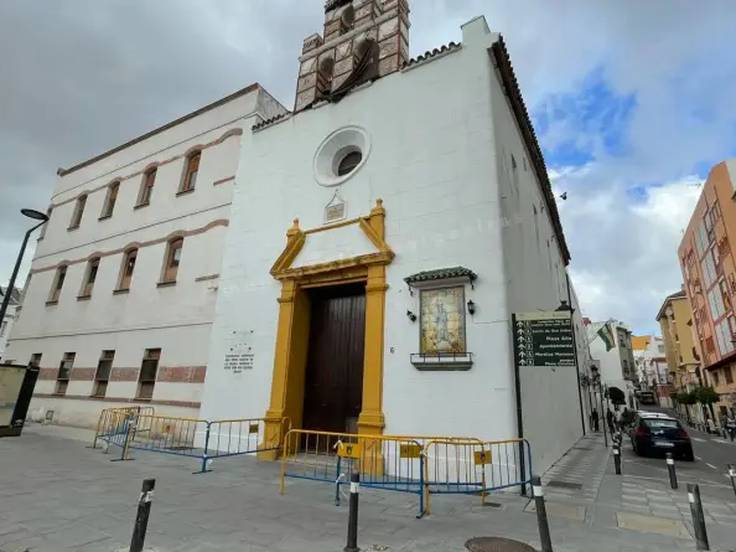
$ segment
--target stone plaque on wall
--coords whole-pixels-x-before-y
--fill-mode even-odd
[[[235,374],[239,374],[254,367],[254,353],[252,345],[250,344],[253,331],[239,331],[233,330],[229,339],[224,358],[224,367],[225,371]]]

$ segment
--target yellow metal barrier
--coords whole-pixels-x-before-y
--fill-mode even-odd
[[[147,406],[136,406],[134,407],[113,408],[103,409],[100,413],[95,434],[91,448],[96,448],[98,440],[102,437],[110,437],[123,422],[127,416],[148,415],[154,415],[155,411],[153,407]]]
[[[419,518],[424,512],[423,481],[423,446],[421,442],[410,437],[340,433],[293,429],[286,434],[281,459],[281,493],[285,493],[285,481],[287,477],[299,479],[328,482],[335,484],[335,500],[339,505],[341,485],[349,484],[351,472],[358,471],[361,475],[361,485],[370,488],[404,492],[416,494],[419,500]]]
[[[450,439],[433,439],[427,443],[424,451],[426,458],[424,479],[427,513],[431,510],[431,494],[478,494],[484,504],[488,492],[516,486],[526,486],[531,480],[531,455],[528,441],[521,439],[490,441],[483,441],[476,439]]]

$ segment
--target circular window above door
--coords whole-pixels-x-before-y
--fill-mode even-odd
[[[320,185],[329,187],[340,185],[358,172],[365,163],[370,153],[370,141],[367,133],[363,128],[350,126],[340,129],[330,134],[320,145],[315,153],[313,165],[315,179]]]

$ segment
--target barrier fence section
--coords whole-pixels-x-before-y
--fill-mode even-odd
[[[517,439],[497,441],[483,441],[476,439],[464,439],[446,438],[430,440],[425,447],[425,474],[424,479],[426,496],[427,512],[431,512],[431,494],[465,494],[480,495],[482,503],[490,492],[518,486],[523,489],[531,482],[532,470],[531,448],[527,440]]]
[[[365,435],[293,429],[286,434],[282,453],[281,476],[281,493],[285,492],[285,477],[327,482],[335,484],[335,501],[339,506],[341,485],[350,485],[351,473],[357,470],[360,474],[360,483],[362,487],[417,494],[419,505],[418,518],[424,514],[424,500],[423,483],[424,471],[421,441],[410,437],[397,437],[377,435]]]
[[[490,492],[517,486],[524,488],[531,482],[532,465],[530,444],[524,439],[492,441],[470,438],[391,436],[379,436],[299,430],[287,432],[284,442],[281,471],[281,492],[285,492],[285,478],[293,478],[327,482],[335,484],[335,501],[339,506],[341,485],[349,485],[352,470],[360,472],[362,487],[411,493],[418,496],[419,506],[418,519],[430,511],[432,494],[457,494],[480,495],[482,503]]]
[[[130,415],[136,416],[141,415],[155,415],[154,407],[146,406],[136,406],[134,407],[115,408],[103,409],[99,414],[95,435],[91,448],[97,448],[97,442],[102,438],[108,439],[120,431],[124,422],[126,417]]]
[[[100,440],[123,449],[123,457],[127,456],[127,451],[131,449],[197,458],[201,464],[198,473],[208,473],[213,459],[271,451],[278,451],[281,447],[281,438],[290,428],[290,421],[286,418],[275,420],[260,418],[210,421],[201,419],[139,414],[127,409],[111,409],[111,412],[102,411],[98,425],[98,433],[94,441]],[[270,440],[266,439],[266,423],[279,423],[282,429]]]

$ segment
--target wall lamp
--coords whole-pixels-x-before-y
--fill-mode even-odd
[[[412,311],[408,310],[407,311],[407,316],[411,322],[416,322],[417,318],[417,317]]]
[[[468,300],[467,304],[467,308],[470,315],[474,315],[476,311],[476,307],[474,302],[472,300]]]

